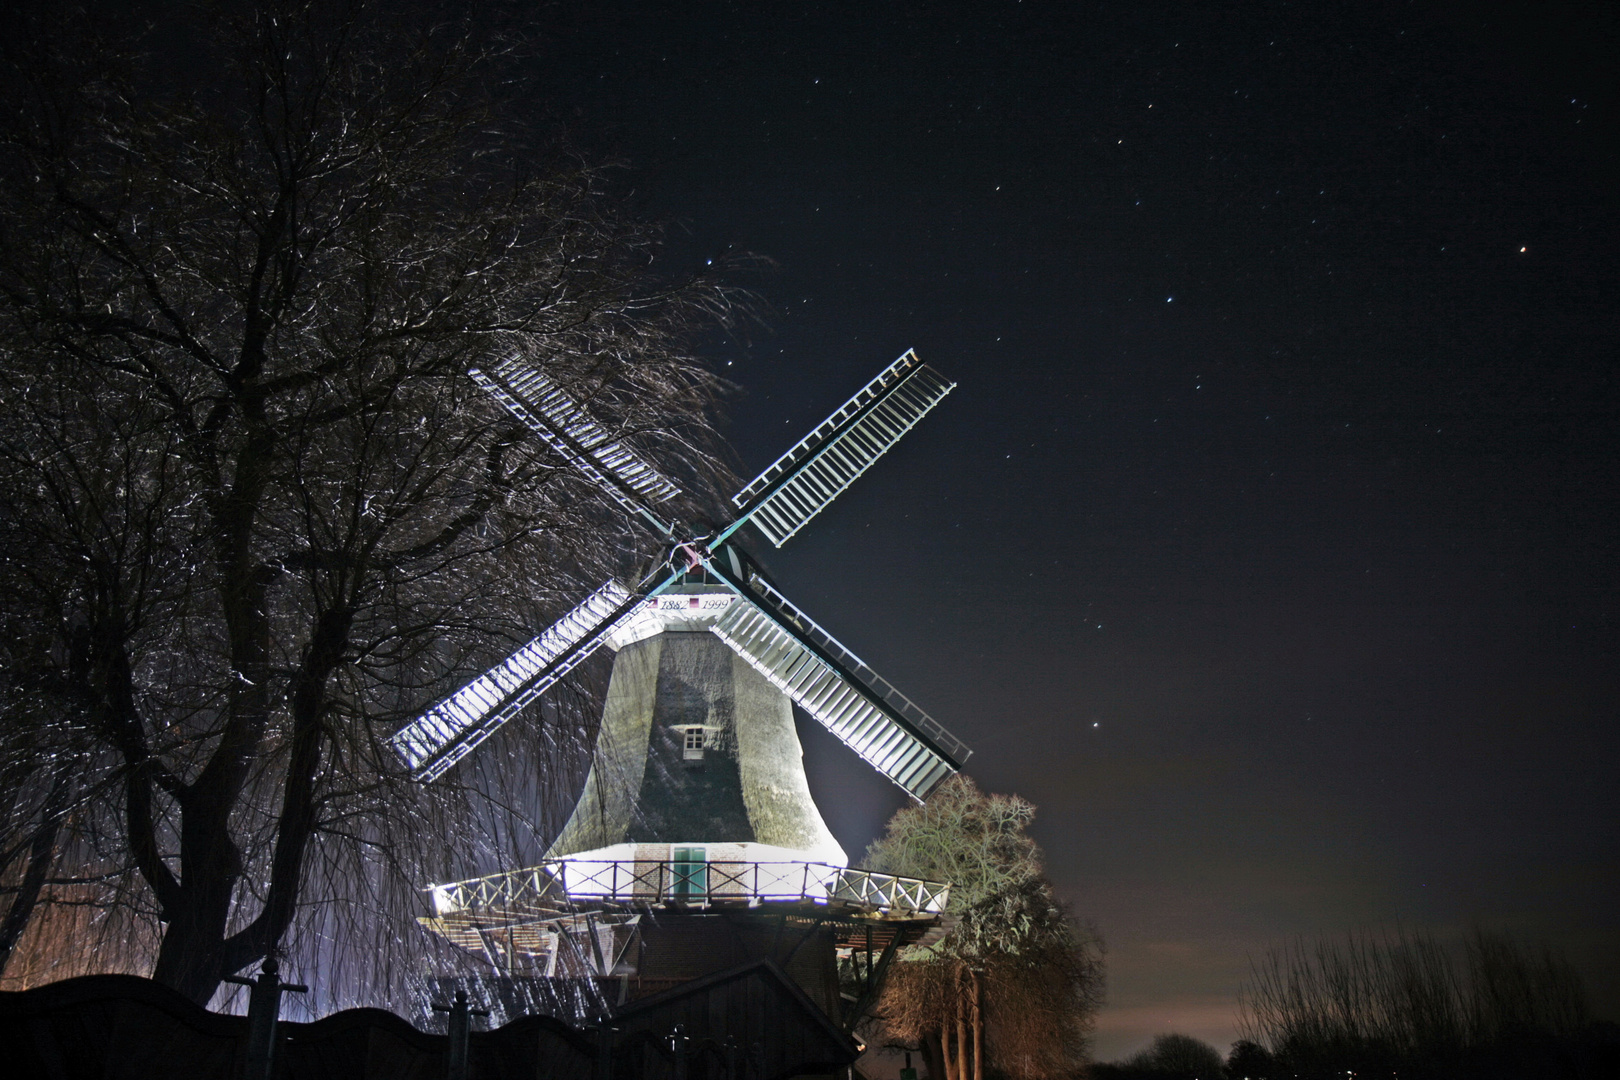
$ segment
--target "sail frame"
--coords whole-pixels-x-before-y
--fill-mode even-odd
[[[620,623],[634,616],[644,597],[610,580],[527,644],[416,718],[389,738],[395,750],[420,782],[434,781],[596,651]]]
[[[680,495],[680,489],[620,438],[605,429],[549,375],[510,356],[487,371],[473,368],[469,373],[476,382],[543,441],[631,514],[650,518],[666,535],[672,530],[650,508]]]
[[[956,387],[919,360],[914,350],[907,351],[738,493],[731,500],[741,510],[738,520],[719,537],[723,539],[745,522],[751,522],[778,548],[838,497]]]
[[[920,801],[945,777],[959,770],[973,751],[757,575],[750,575],[746,583],[721,570],[717,571],[741,596],[710,630],[868,763]]]

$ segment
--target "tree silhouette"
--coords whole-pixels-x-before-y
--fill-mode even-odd
[[[1221,1080],[1225,1074],[1224,1064],[1218,1051],[1212,1046],[1191,1036],[1173,1033],[1157,1036],[1149,1048],[1127,1060],[1127,1066],[1145,1075],[1177,1080]]]
[[[404,959],[426,948],[414,925],[422,882],[487,869],[548,827],[534,815],[567,795],[585,722],[566,700],[516,725],[500,749],[432,790],[408,782],[385,740],[411,715],[515,647],[610,574],[636,570],[652,549],[473,385],[466,372],[494,355],[517,355],[545,369],[608,428],[674,464],[700,493],[718,472],[708,417],[718,382],[683,350],[692,333],[728,321],[734,297],[706,276],[656,277],[657,235],[605,194],[605,176],[558,142],[514,122],[515,48],[456,22],[423,22],[353,3],[264,2],[235,17],[195,15],[184,69],[104,39],[85,20],[10,24],[0,134],[0,572],[0,805],[5,879],[13,895],[0,946],[22,945],[27,978],[100,969],[141,970],[205,1003],[225,976],[277,951],[301,950],[354,1000],[400,979]]]
[[[1017,796],[985,794],[964,774],[943,782],[923,805],[900,809],[867,853],[866,864],[882,871],[952,883],[948,912],[958,924],[936,945],[908,950],[890,970],[875,1013],[886,1041],[921,1046],[934,1080],[981,1080],[987,1067],[1031,1077],[1068,1075],[1082,1056],[1090,1024],[1102,998],[1102,948],[1093,931],[1075,925],[1043,875],[1039,848],[1025,831],[1034,817],[1034,806]]]
[[[1251,1040],[1243,1039],[1233,1044],[1226,1063],[1226,1074],[1230,1080],[1270,1080],[1279,1075],[1277,1063],[1266,1048]]]

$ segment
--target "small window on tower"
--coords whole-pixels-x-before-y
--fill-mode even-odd
[[[704,757],[704,751],[706,740],[705,729],[701,727],[692,727],[685,730],[683,744],[683,761],[702,761]]]

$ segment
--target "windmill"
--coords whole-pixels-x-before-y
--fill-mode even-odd
[[[651,907],[781,909],[771,949],[777,953],[791,912],[817,932],[835,908],[855,930],[821,935],[851,951],[865,944],[867,990],[875,989],[874,951],[886,961],[899,945],[936,927],[948,886],[851,869],[810,797],[789,702],[797,704],[866,762],[919,801],[966,762],[970,750],[782,595],[738,541],[747,524],[779,548],[813,519],[955,387],[908,350],[732,498],[735,518],[707,533],[666,518],[660,508],[680,493],[675,484],[595,420],[549,376],[514,356],[472,374],[481,387],[660,540],[664,551],[655,569],[635,584],[608,581],[529,643],[397,732],[392,745],[419,781],[438,779],[604,644],[616,651],[596,752],[581,800],[540,867],[432,888],[436,914],[427,925],[511,973],[520,961],[546,975],[584,972],[600,979],[637,966],[629,952],[647,947],[640,916]],[[817,976],[831,1014],[839,1010],[836,983]]]

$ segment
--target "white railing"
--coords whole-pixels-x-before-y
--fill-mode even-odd
[[[947,884],[811,862],[683,861],[562,859],[515,871],[429,887],[437,916],[575,903],[684,904],[702,905],[791,901],[857,906],[896,913],[939,914],[944,912],[951,887]]]

